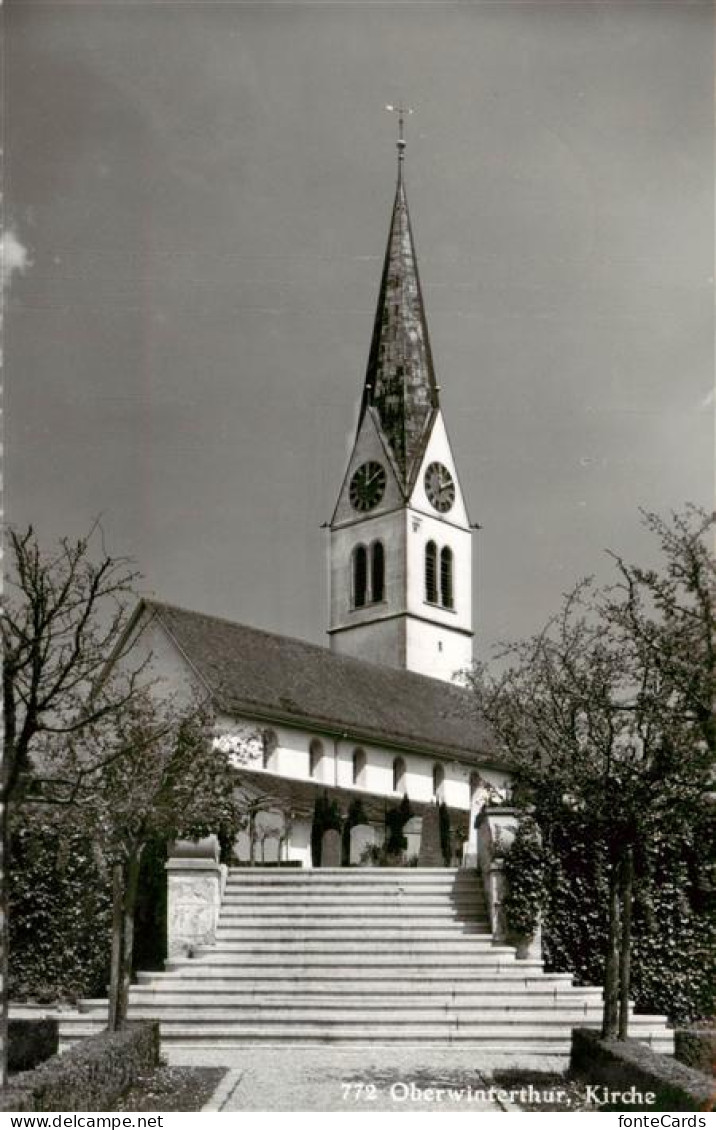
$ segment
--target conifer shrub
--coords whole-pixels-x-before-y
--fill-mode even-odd
[[[343,818],[337,801],[329,799],[327,793],[325,792],[316,797],[311,832],[311,853],[313,866],[318,868],[321,864],[322,842],[324,833],[332,829],[342,833],[343,825]]]
[[[445,867],[450,867],[452,860],[452,837],[449,811],[445,803],[441,802],[439,806],[439,824],[440,844],[443,860]]]

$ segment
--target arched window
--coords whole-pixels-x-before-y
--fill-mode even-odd
[[[323,746],[320,740],[316,739],[312,739],[309,748],[309,775],[313,778],[318,777],[320,765],[323,755]]]
[[[428,603],[437,603],[438,599],[437,582],[437,547],[435,541],[429,541],[426,546],[425,551],[425,598]]]
[[[272,767],[273,756],[278,746],[278,738],[274,730],[269,729],[262,732],[262,768],[269,771]]]
[[[445,547],[441,550],[440,559],[440,580],[441,602],[444,607],[451,609],[454,607],[453,584],[453,555],[452,551],[449,547]]]
[[[353,784],[364,788],[365,781],[366,755],[364,750],[359,748],[354,751],[352,762],[352,776]]]
[[[406,765],[403,757],[398,757],[393,762],[393,792],[405,793],[405,788]]]
[[[371,547],[371,598],[372,602],[379,602],[383,600],[384,596],[384,548],[382,542],[376,540]]]
[[[357,608],[362,607],[366,604],[367,598],[367,552],[365,546],[359,545],[353,550],[353,605]]]
[[[433,768],[433,796],[437,799],[442,799],[441,795],[444,782],[444,770],[442,766],[436,763]]]

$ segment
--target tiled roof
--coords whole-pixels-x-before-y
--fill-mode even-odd
[[[467,690],[430,677],[335,654],[327,649],[294,638],[273,634],[223,619],[152,601],[144,601],[140,607],[155,615],[212,694],[216,708],[230,715],[285,723],[352,739],[449,756],[471,763],[499,763],[487,725],[477,712],[473,695]]]
[[[403,179],[401,163],[399,174],[366,374],[361,419],[370,406],[377,411],[380,427],[402,478],[402,488],[408,490],[423,453],[433,417],[438,405],[438,395],[425,313]]]

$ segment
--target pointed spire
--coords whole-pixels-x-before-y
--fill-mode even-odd
[[[370,406],[376,411],[382,432],[400,473],[405,489],[409,488],[416,464],[420,460],[432,415],[438,404],[438,395],[403,177],[405,142],[403,134],[403,109],[399,107],[398,177],[365,382],[361,419]]]

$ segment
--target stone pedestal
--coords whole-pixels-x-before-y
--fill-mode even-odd
[[[167,878],[167,958],[191,955],[196,947],[214,944],[220,908],[226,877],[226,868],[219,864],[219,846],[217,837],[212,835],[200,841],[175,841],[166,864]]]
[[[478,865],[482,875],[492,933],[496,942],[516,946],[518,959],[541,958],[541,933],[539,927],[532,938],[523,937],[517,938],[509,934],[504,912],[504,901],[507,890],[507,883],[504,873],[504,860],[512,844],[519,825],[519,816],[517,810],[505,807],[484,806],[477,819],[477,845]]]

